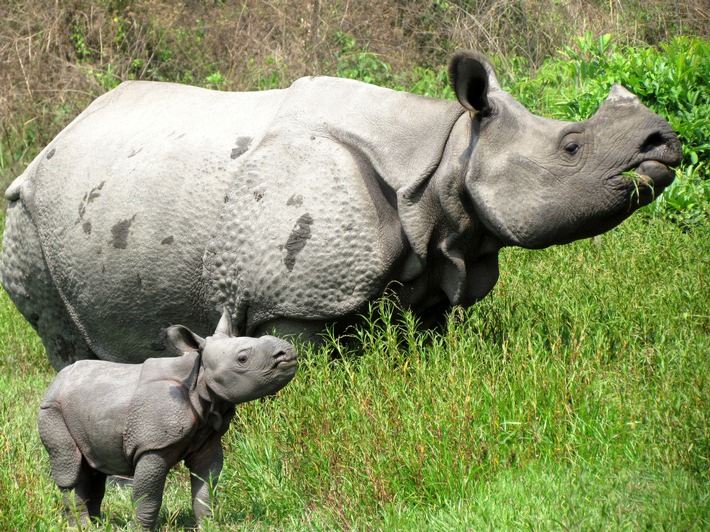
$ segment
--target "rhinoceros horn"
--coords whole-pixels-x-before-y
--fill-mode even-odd
[[[228,338],[233,336],[232,331],[233,331],[231,314],[226,307],[223,310],[223,312],[214,334],[212,335],[217,338]]]

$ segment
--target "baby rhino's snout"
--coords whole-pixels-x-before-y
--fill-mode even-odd
[[[287,341],[271,336],[267,336],[261,338],[265,345],[267,352],[271,353],[274,368],[280,366],[284,367],[293,365],[297,365],[297,354],[295,348]]]
[[[274,337],[260,337],[258,345],[259,352],[264,357],[263,362],[265,369],[266,382],[261,391],[261,395],[269,395],[276,392],[286,385],[296,374],[298,367],[297,354],[295,348],[287,341]]]

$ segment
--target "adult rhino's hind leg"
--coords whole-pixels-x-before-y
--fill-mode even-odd
[[[40,336],[52,366],[58,370],[80,359],[97,358],[70,317],[60,295],[53,282],[40,245],[39,235],[32,219],[21,199],[10,202],[7,210],[2,255],[2,284],[13,302]]]

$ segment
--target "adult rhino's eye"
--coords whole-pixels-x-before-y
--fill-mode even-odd
[[[565,151],[570,155],[574,155],[579,151],[580,147],[579,143],[573,142],[569,142],[564,148]]]
[[[242,363],[246,362],[248,360],[248,356],[246,354],[242,353],[243,354],[238,355],[237,360]]]

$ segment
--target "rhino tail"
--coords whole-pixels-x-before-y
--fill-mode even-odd
[[[41,404],[38,419],[38,425],[40,438],[50,457],[50,461],[52,476],[56,484],[63,489],[68,489],[73,487],[77,484],[82,460],[82,455],[76,443],[70,434],[60,410],[58,403],[51,401],[46,401]]]

